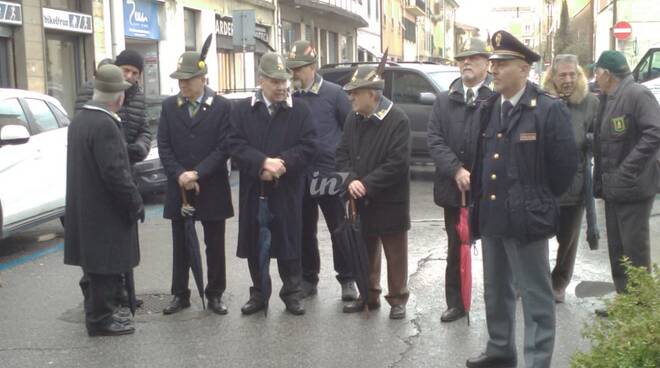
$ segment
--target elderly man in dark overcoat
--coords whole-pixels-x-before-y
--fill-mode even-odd
[[[132,85],[124,81],[120,68],[113,65],[104,65],[98,70],[94,85],[93,97],[73,119],[68,129],[66,209],[64,264],[81,266],[84,275],[81,285],[85,299],[84,305],[86,326],[89,336],[108,336],[134,333],[134,328],[130,320],[117,312],[118,306],[115,299],[122,275],[130,273],[139,262],[137,219],[144,220],[144,209],[142,199],[132,178],[127,149],[121,133],[121,120],[116,113],[123,105],[124,91]]]
[[[164,217],[171,220],[173,244],[173,263],[171,292],[173,296],[170,305],[163,310],[163,314],[174,314],[190,306],[189,272],[190,262],[185,241],[185,224],[181,213],[182,199],[181,187],[185,190],[190,203],[195,209],[194,220],[202,222],[206,247],[207,281],[205,293],[209,310],[224,316],[228,311],[222,299],[226,286],[225,233],[225,220],[233,216],[233,210],[226,163],[228,159],[225,138],[229,127],[230,102],[205,85],[208,68],[201,53],[189,51],[182,54],[176,71],[169,76],[179,81],[180,93],[165,100],[163,104],[158,133],[158,144],[159,154],[168,178]]]
[[[279,273],[283,283],[280,295],[289,313],[301,316],[305,311],[302,301],[301,235],[302,231],[302,202],[305,188],[305,177],[309,165],[316,154],[318,142],[314,123],[309,107],[302,99],[290,96],[288,85],[291,75],[282,56],[275,53],[266,53],[259,63],[259,79],[260,87],[253,96],[237,102],[232,112],[229,142],[232,160],[238,165],[240,172],[240,203],[238,244],[237,255],[241,258],[247,258],[253,285],[250,289],[250,299],[242,308],[242,313],[248,315],[264,309],[267,303],[260,287],[259,251],[258,244],[259,224],[257,220],[260,196],[268,198],[269,209],[274,217],[269,227],[272,234],[270,257],[277,259]]]

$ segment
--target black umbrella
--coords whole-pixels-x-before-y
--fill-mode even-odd
[[[188,251],[189,265],[192,270],[193,276],[200,296],[202,300],[202,305],[205,310],[204,289],[204,283],[199,241],[196,233],[194,216],[195,208],[189,204],[186,191],[182,186],[181,189],[182,203],[181,214],[184,220],[185,243]]]
[[[136,308],[137,305],[135,292],[134,279],[133,271],[132,269],[124,274],[124,284],[127,292],[128,298],[129,309],[130,309],[132,315],[135,316]]]
[[[349,265],[359,291],[361,300],[364,305],[365,314],[368,312],[369,276],[369,262],[366,244],[362,234],[359,216],[357,212],[355,200],[350,197],[347,213],[343,223],[332,233],[333,243],[338,245],[345,259],[349,260]]]
[[[587,140],[589,147],[587,151],[584,186],[584,194],[586,211],[587,227],[587,241],[591,250],[597,250],[599,247],[599,239],[600,237],[597,222],[597,216],[593,191],[593,183],[591,153],[591,143],[593,139],[593,134],[589,133],[587,135]]]
[[[269,209],[268,198],[265,194],[264,183],[262,180],[261,185],[261,193],[259,197],[259,204],[257,218],[259,226],[258,240],[259,262],[260,287],[262,296],[264,300],[264,313],[267,317],[268,304],[272,291],[271,280],[269,272],[271,243],[271,231],[269,227],[274,217]]]

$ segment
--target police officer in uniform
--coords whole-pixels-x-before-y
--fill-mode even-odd
[[[174,314],[190,306],[190,291],[188,286],[190,263],[186,248],[184,219],[181,214],[182,197],[181,188],[186,189],[189,202],[195,209],[194,218],[202,223],[206,248],[207,273],[208,277],[205,292],[210,310],[221,315],[227,314],[228,310],[222,298],[226,285],[225,236],[225,220],[233,216],[233,209],[226,165],[228,157],[225,139],[229,126],[230,102],[206,86],[207,66],[205,62],[206,44],[201,52],[186,52],[181,55],[177,68],[169,77],[179,80],[180,93],[163,101],[158,133],[158,144],[159,154],[168,178],[164,217],[171,220],[173,244],[173,263],[171,292],[173,296],[170,305],[163,310],[163,314]]]
[[[287,67],[292,70],[294,91],[293,95],[299,97],[308,103],[314,114],[319,143],[319,152],[307,176],[306,192],[303,201],[302,261],[303,273],[303,292],[305,296],[316,295],[320,269],[319,246],[317,236],[318,208],[322,210],[328,229],[331,234],[338,228],[344,216],[344,204],[338,193],[316,193],[316,191],[329,189],[323,184],[323,180],[331,178],[335,175],[335,150],[341,138],[343,125],[347,115],[351,112],[351,106],[347,96],[340,86],[326,80],[316,72],[318,58],[318,54],[309,41],[301,40],[294,43],[287,59]],[[343,256],[334,237],[332,241],[334,266],[342,291],[342,300],[347,301],[355,300],[357,296],[348,261]]]
[[[484,100],[492,94],[492,78],[488,73],[488,58],[490,54],[486,49],[484,42],[477,38],[473,38],[466,49],[455,57],[461,71],[461,77],[452,82],[448,91],[439,94],[434,105],[428,125],[428,146],[436,167],[436,174],[434,184],[434,200],[437,205],[444,207],[445,228],[447,233],[447,263],[445,273],[445,292],[447,309],[441,316],[441,322],[451,322],[466,316],[461,296],[460,269],[460,240],[456,228],[458,221],[463,192],[467,201],[470,185],[470,174],[476,151],[480,124],[472,117],[476,111],[479,101]]]
[[[134,333],[134,328],[129,316],[119,315],[116,297],[118,288],[122,286],[122,276],[132,272],[139,262],[137,219],[144,221],[144,209],[142,199],[132,178],[127,149],[121,131],[121,120],[116,113],[123,105],[124,91],[132,85],[124,80],[121,70],[113,65],[104,65],[97,70],[92,100],[83,105],[72,121],[68,129],[66,211],[64,264],[81,266],[84,274],[81,286],[85,300],[84,304],[86,325],[89,336],[111,336]]]
[[[478,116],[482,129],[479,151],[471,179],[472,191],[476,196],[472,227],[482,239],[484,271],[484,293],[489,340],[484,353],[465,362],[468,368],[515,367],[517,363],[515,336],[516,285],[520,293],[523,307],[525,330],[525,363],[528,368],[550,368],[554,345],[555,329],[555,306],[550,274],[548,239],[556,234],[559,215],[558,197],[569,187],[577,168],[577,152],[568,110],[560,100],[549,96],[538,87],[527,80],[532,65],[541,58],[506,31],[498,31],[492,36],[493,53],[490,59],[495,93],[481,104]]]

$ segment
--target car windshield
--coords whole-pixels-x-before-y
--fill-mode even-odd
[[[433,72],[427,73],[431,78],[440,89],[442,91],[448,90],[450,85],[454,80],[460,76],[460,73],[457,71],[442,71],[438,72]]]

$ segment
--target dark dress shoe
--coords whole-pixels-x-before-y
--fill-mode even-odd
[[[391,309],[389,317],[391,319],[404,319],[406,315],[406,309],[405,305],[395,305],[391,307]]]
[[[111,319],[109,323],[96,327],[88,326],[87,330],[90,337],[103,336],[117,336],[121,335],[132,334],[135,332],[135,328],[131,325],[123,324],[113,319]]]
[[[314,284],[303,280],[302,285],[302,298],[306,298],[317,294],[317,286]]]
[[[345,282],[341,284],[342,290],[342,301],[353,301],[357,300],[358,296],[358,293],[356,289],[355,285],[356,284],[352,281],[349,282]]]
[[[294,315],[301,315],[305,314],[305,310],[303,305],[300,300],[294,299],[289,301],[288,300],[285,304],[286,306],[286,310],[290,313]]]
[[[352,302],[351,302],[344,305],[343,309],[343,313],[356,313],[364,311],[364,304],[361,300],[357,300]],[[374,303],[369,303],[367,307],[368,307],[369,310],[375,310],[380,308],[380,303],[376,302]]]
[[[124,307],[120,307],[115,310],[115,311],[112,316],[113,319],[118,322],[122,324],[132,324],[132,315],[129,309]]]
[[[515,368],[517,364],[516,358],[495,357],[489,356],[484,353],[477,357],[468,359],[466,362],[466,367],[471,368]]]
[[[255,313],[265,308],[265,303],[262,301],[257,299],[253,299],[251,298],[241,309],[242,314],[246,315],[250,315]]]
[[[222,301],[221,297],[210,297],[207,304],[208,308],[213,312],[220,315],[225,315],[228,313],[228,309],[224,303]]]
[[[186,308],[189,308],[191,304],[190,304],[190,299],[177,296],[174,296],[167,308],[163,309],[163,315],[168,315],[180,312],[181,311]]]
[[[457,308],[448,308],[441,316],[441,322],[452,322],[462,318],[466,315],[465,311],[461,309]]]

